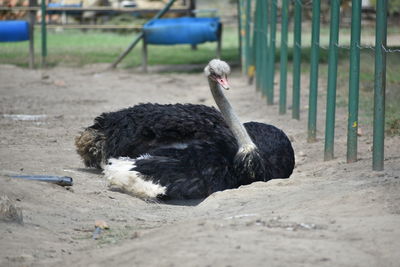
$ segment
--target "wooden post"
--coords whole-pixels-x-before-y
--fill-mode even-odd
[[[217,46],[217,50],[216,54],[217,58],[221,58],[222,55],[221,54],[222,39],[222,35],[223,27],[222,23],[221,23],[218,30],[218,35]]]
[[[148,54],[146,38],[145,35],[142,39],[142,45],[143,43],[142,50],[142,71],[145,73],[147,73],[148,69],[147,70],[148,60]]]
[[[189,16],[192,17],[196,17],[196,15],[193,11],[196,9],[196,5],[195,0],[190,0],[189,6],[190,14]],[[191,45],[191,49],[193,50],[197,50],[197,45]]]

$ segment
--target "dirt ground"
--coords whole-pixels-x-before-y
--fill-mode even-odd
[[[338,106],[336,123],[335,160],[323,162],[323,131],[318,132],[318,142],[306,143],[308,82],[304,76],[301,121],[292,120],[290,114],[278,116],[277,105],[270,107],[236,70],[230,79],[232,89],[226,93],[243,121],[253,120],[273,124],[282,129],[292,138],[297,164],[291,179],[256,183],[236,189],[216,193],[201,201],[163,203],[149,202],[109,190],[101,173],[84,167],[74,148],[74,137],[101,112],[115,110],[142,102],[175,103],[198,103],[214,105],[205,77],[201,73],[187,74],[172,73],[162,74],[154,72],[145,75],[136,70],[120,70],[99,72],[104,66],[89,66],[80,69],[59,67],[47,70],[29,70],[7,65],[0,65],[0,197],[6,195],[22,210],[23,224],[0,221],[0,266],[399,266],[400,258],[400,174],[399,137],[388,137],[385,142],[385,171],[372,172],[371,153],[372,139],[371,128],[360,121],[362,134],[359,138],[359,161],[350,165],[345,162],[347,110]],[[8,174],[38,174],[71,176],[75,184],[69,188],[46,183],[9,178]],[[95,220],[104,220],[111,227],[94,240],[93,234]],[[323,110],[325,99],[325,82],[321,80],[320,110]],[[324,111],[318,114],[318,129],[324,129]],[[44,115],[35,117],[22,117],[17,115]]]

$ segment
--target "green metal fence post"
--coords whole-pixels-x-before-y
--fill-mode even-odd
[[[377,1],[376,20],[375,61],[375,79],[374,102],[374,115],[373,138],[373,170],[380,171],[384,169],[384,138],[385,116],[385,100],[386,78],[386,57],[387,29],[387,0]]]
[[[267,75],[268,71],[267,67],[268,55],[268,30],[269,10],[268,8],[269,0],[265,0],[263,1],[262,2],[262,12],[263,10],[262,17],[262,49],[261,47],[262,55],[262,68],[261,73],[262,77],[261,79],[262,83],[261,85],[263,94],[266,96],[268,92],[267,91]]]
[[[279,110],[279,114],[285,114],[286,112],[287,78],[287,70],[288,38],[288,0],[282,0],[281,17],[282,23],[281,28],[280,61],[280,87]]]
[[[238,26],[238,36],[239,48],[239,52],[240,62],[242,70],[242,73],[244,73],[244,66],[243,61],[244,63],[243,43],[242,28],[243,28],[242,21],[242,6],[243,0],[237,0],[237,12],[238,22],[237,20]]]
[[[257,36],[256,59],[256,86],[257,90],[261,92],[264,96],[265,92],[264,86],[265,82],[264,76],[265,66],[264,58],[265,60],[265,25],[264,27],[265,21],[265,15],[264,10],[265,4],[265,0],[257,0],[258,6],[256,9],[257,13]]]
[[[308,123],[308,142],[316,142],[316,133],[317,111],[318,82],[319,56],[319,50],[320,28],[320,12],[321,4],[320,0],[313,0],[312,13],[312,30],[311,47],[310,70],[310,85],[309,100]]]
[[[265,93],[267,101],[268,103],[268,98],[270,94],[270,89],[268,86],[268,80],[270,71],[269,59],[270,61],[270,52],[269,48],[270,42],[270,35],[269,31],[270,27],[270,21],[271,19],[270,14],[271,8],[270,10],[271,0],[265,0],[265,8],[264,6],[265,14],[265,28],[266,36],[264,50],[265,48],[264,55],[264,68],[265,70],[263,75],[264,79],[264,85]]]
[[[301,35],[302,13],[302,0],[294,0],[295,4],[294,35],[294,43],[293,66],[293,84],[292,107],[292,118],[299,120],[300,118],[300,97],[301,75]]]
[[[350,61],[349,93],[348,114],[348,124],[347,147],[347,161],[348,163],[357,161],[357,140],[358,118],[359,90],[360,61],[360,51],[359,44],[360,46],[361,26],[361,14],[362,0],[353,0],[352,3],[351,34]]]
[[[247,75],[251,60],[251,44],[250,40],[251,36],[250,32],[251,30],[250,24],[251,18],[251,0],[246,0],[245,7],[245,20],[244,25],[245,23],[245,33],[244,37],[245,41],[244,40],[245,50],[245,61],[244,65],[245,69],[245,75]]]
[[[261,19],[262,13],[261,4],[262,0],[257,0],[256,3],[255,13],[254,18],[255,16],[254,35],[254,55],[256,74],[255,79],[256,77],[256,83],[255,83],[257,91],[261,91],[261,85],[260,87],[261,79],[261,48],[261,32],[260,34],[261,28]]]
[[[253,22],[252,33],[252,37],[251,56],[251,66],[248,73],[249,77],[248,80],[249,84],[252,84],[256,78],[255,76],[256,74],[256,66],[257,62],[256,57],[257,49],[257,30],[256,32],[257,24],[256,26],[257,18],[257,13],[258,1],[256,0],[255,5],[252,22]]]
[[[339,28],[340,4],[340,0],[331,0],[331,12],[330,35],[329,53],[328,72],[328,77],[327,100],[326,116],[325,139],[325,148],[324,159],[325,161],[333,159],[334,155],[334,140],[336,99],[337,72],[338,52]]]
[[[268,55],[269,53],[268,62],[268,68],[269,72],[266,74],[268,75],[267,82],[267,89],[269,93],[269,95],[267,95],[267,104],[271,106],[274,102],[274,89],[275,67],[275,59],[276,37],[276,33],[277,11],[277,0],[272,0],[271,2],[270,13],[270,29],[269,50]]]
[[[248,56],[248,66],[247,70],[248,84],[252,84],[254,77],[255,70],[254,61],[254,31],[252,31],[252,27],[251,24],[253,24],[253,29],[255,25],[251,22],[255,19],[252,16],[252,0],[247,0],[247,7],[248,27],[247,34],[246,38],[247,38],[249,43]]]
[[[42,67],[45,67],[46,66],[47,48],[47,36],[46,17],[47,12],[46,9],[46,4],[45,0],[42,0],[41,3],[41,36],[42,48],[41,50],[42,54],[41,63]]]

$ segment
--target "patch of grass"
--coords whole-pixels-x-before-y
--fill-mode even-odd
[[[400,105],[398,104],[400,101],[400,75],[397,73],[400,68],[400,54],[398,53],[387,54],[386,85],[386,108],[385,113],[386,129],[386,133],[390,135],[400,135]],[[362,50],[360,60],[360,89],[359,108],[360,114],[365,124],[373,124],[374,96],[374,55],[372,51],[366,50]],[[338,106],[347,106],[349,82],[349,60],[339,60],[338,83]],[[321,72],[322,76],[326,78],[326,73]]]
[[[90,30],[86,31],[76,30],[64,30],[60,32],[53,30],[49,30],[47,36],[48,55],[46,60],[49,66],[63,65],[72,66],[81,66],[89,64],[102,63],[111,63],[126,49],[135,37],[135,33],[120,34],[113,32],[106,32],[98,30]],[[149,65],[170,64],[190,64],[205,63],[216,55],[216,43],[211,43],[199,44],[197,50],[191,50],[190,45],[162,46],[157,46],[151,45],[148,47],[149,59]],[[0,64],[12,64],[24,67],[28,67],[28,42],[21,42],[19,43],[0,43]],[[225,27],[223,36],[222,55],[225,60],[230,61],[237,61],[239,57],[238,53],[237,32],[234,28]],[[141,61],[141,46],[140,42],[121,63],[120,66],[124,68],[128,68],[140,65]],[[35,32],[35,54],[37,67],[40,61],[41,41],[41,34],[38,28]]]

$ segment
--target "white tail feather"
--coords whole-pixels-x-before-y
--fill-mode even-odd
[[[135,160],[130,158],[122,158],[117,159],[113,158],[109,160],[109,164],[105,166],[104,170],[104,174],[108,181],[109,187],[111,187],[133,195],[142,198],[154,198],[160,195],[164,195],[166,191],[166,187],[161,186],[160,184],[156,184],[151,181],[144,179],[142,174],[131,169],[135,167]]]

